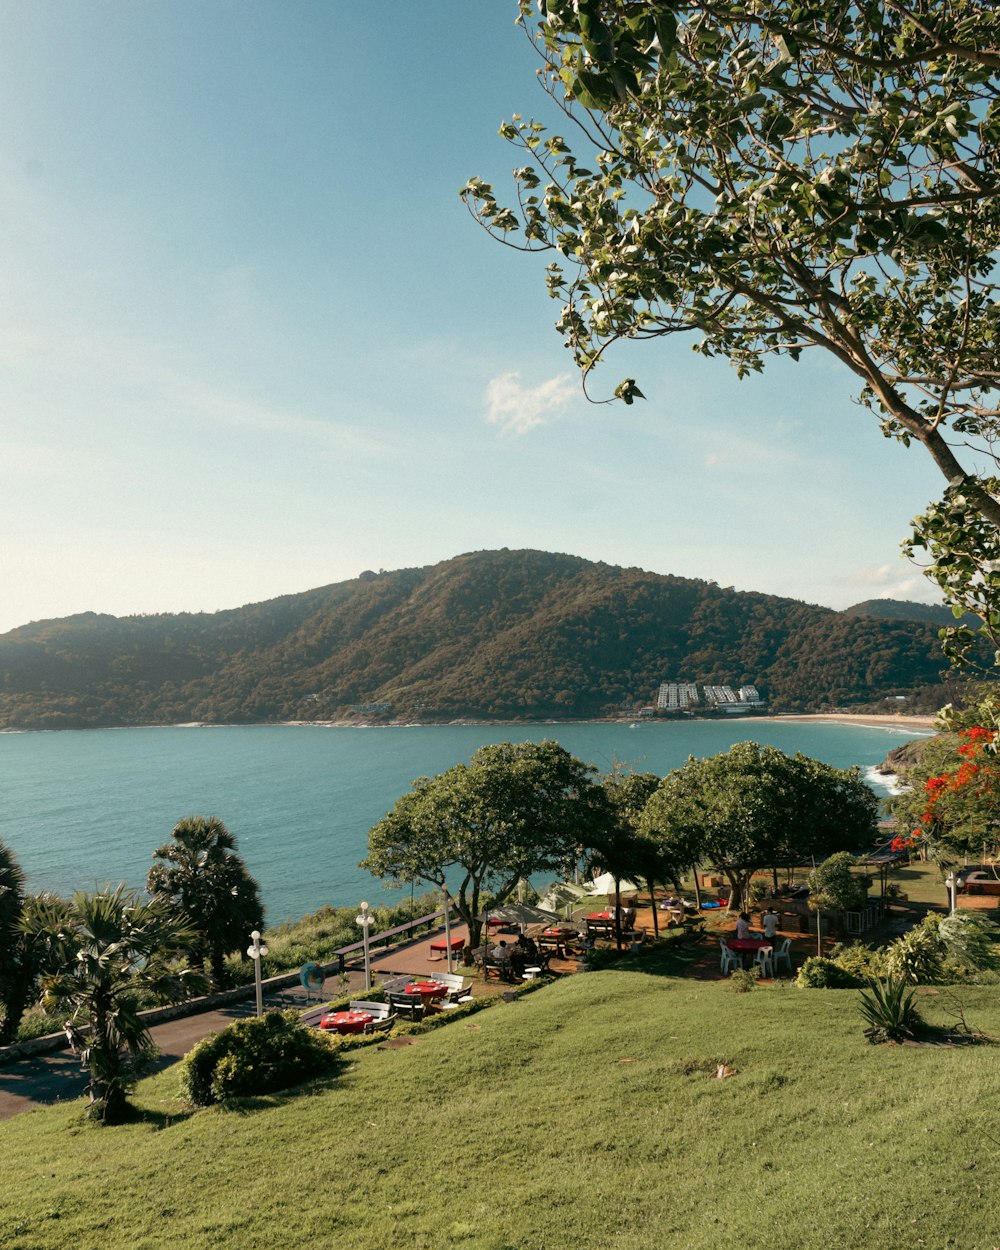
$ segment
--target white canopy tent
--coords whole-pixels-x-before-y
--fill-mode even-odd
[[[615,877],[610,873],[605,873],[588,884],[587,893],[593,895],[609,896],[615,894]],[[630,894],[639,893],[642,887],[623,878],[619,883],[619,889],[622,894]]]

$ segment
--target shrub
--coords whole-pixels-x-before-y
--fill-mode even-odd
[[[890,977],[883,981],[872,981],[860,997],[859,1009],[869,1027],[864,1030],[865,1034],[873,1044],[888,1041],[900,1041],[914,1036],[924,1023],[914,1003],[915,992],[903,979]]]
[[[833,959],[820,956],[812,956],[803,963],[796,979],[796,985],[800,988],[841,989],[858,988],[865,983],[863,978],[844,968]]]
[[[921,923],[890,945],[887,951],[886,964],[887,975],[892,979],[913,983],[931,983],[942,979],[945,948],[940,933],[941,917],[930,913]]]
[[[760,974],[759,965],[749,970],[743,969],[734,970],[729,980],[728,984],[731,990],[736,993],[744,993],[752,991],[755,987]]]
[[[334,1043],[320,1032],[308,1029],[294,1009],[233,1022],[221,1032],[202,1040],[188,1053],[181,1065],[182,1086],[188,1098],[197,1105],[206,1106],[238,1097],[257,1096],[282,1090],[308,1079],[331,1072],[339,1065],[339,1057]]]
[[[840,967],[856,978],[859,984],[882,978],[886,975],[886,953],[884,949],[874,949],[861,943],[837,944],[830,950],[830,958]]]
[[[994,922],[978,913],[970,911],[957,911],[952,914],[941,918],[938,925],[938,934],[945,948],[947,958],[961,969],[976,972],[994,970],[998,967],[998,942],[1000,931]]]

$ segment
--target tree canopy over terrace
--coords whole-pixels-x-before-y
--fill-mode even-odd
[[[835,852],[861,850],[873,839],[877,826],[877,800],[856,769],[840,770],[800,754],[790,757],[776,748],[745,741],[723,753],[703,759],[693,757],[681,768],[668,774],[647,804],[641,827],[649,836],[660,837],[672,847],[684,846],[691,863],[708,861],[722,870],[731,884],[730,907],[743,908],[753,872],[790,857],[823,858]]]
[[[454,894],[457,911],[468,926],[472,945],[479,944],[482,910],[487,901],[498,905],[510,896],[521,879],[545,870],[568,870],[593,832],[601,828],[602,792],[591,780],[593,771],[552,740],[536,743],[502,743],[479,748],[468,764],[459,764],[433,778],[421,778],[369,832],[369,855],[360,865],[375,875],[406,882],[420,880],[443,888],[458,869],[462,877]]]
[[[473,177],[461,192],[474,216],[504,244],[553,254],[546,283],[563,308],[557,324],[586,379],[612,343],[692,333],[697,352],[729,358],[741,376],[763,369],[768,358],[822,348],[857,377],[859,401],[872,411],[887,437],[923,445],[949,485],[918,519],[908,550],[926,549],[932,575],[958,609],[975,611],[1000,647],[1000,478],[997,474],[997,250],[1000,239],[1000,185],[996,172],[1000,124],[995,71],[1000,67],[1000,10],[983,0],[821,0],[545,0],[539,6],[520,0],[520,21],[540,56],[539,81],[569,125],[575,143],[517,115],[500,132],[528,158],[514,173],[517,206],[501,206],[490,184]],[[614,391],[627,404],[643,394],[628,377]],[[955,656],[967,654],[972,635],[959,629],[950,643]]]

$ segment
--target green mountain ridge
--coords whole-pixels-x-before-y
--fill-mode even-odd
[[[654,701],[661,681],[758,686],[773,711],[813,710],[824,706],[865,704],[894,695],[913,695],[938,683],[943,663],[934,625],[843,613],[789,599],[721,588],[715,583],[596,563],[572,555],[505,550],[468,553],[428,567],[362,575],[349,581],[220,612],[117,617],[93,613],[33,623],[0,635],[0,728],[65,728],[189,722],[246,723],[351,718],[409,720],[586,718],[626,713]]]

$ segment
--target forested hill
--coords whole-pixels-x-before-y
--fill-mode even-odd
[[[954,626],[956,621],[952,611],[943,605],[936,605],[890,599],[865,600],[843,610],[846,615],[862,616],[896,620],[922,621],[940,626]],[[966,613],[961,620],[972,628],[978,628],[980,621],[970,613]]]
[[[90,613],[27,625],[0,636],[0,727],[47,728],[188,722],[257,722],[346,718],[438,721],[459,718],[569,718],[621,713],[654,702],[661,681],[757,686],[774,711],[869,703],[936,683],[943,665],[933,625],[848,615],[790,600],[532,550],[469,553],[427,568],[363,575],[351,581],[222,612],[118,618]]]

